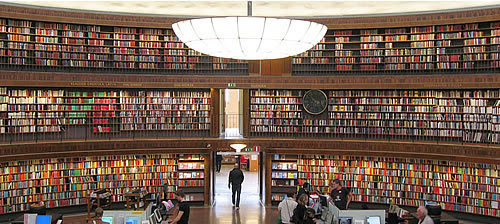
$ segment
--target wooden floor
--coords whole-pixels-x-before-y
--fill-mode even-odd
[[[228,174],[232,167],[224,165],[220,173],[216,173],[216,204],[212,207],[191,207],[191,211],[189,223],[192,224],[276,224],[278,211],[276,207],[271,207],[265,208],[259,203],[258,188],[258,172],[244,172],[245,176],[245,180],[242,187],[242,199],[240,205],[240,210],[236,210],[232,207],[231,198],[231,191],[227,188],[228,178]],[[63,224],[85,224],[86,212],[72,215],[64,215]],[[479,222],[460,220],[460,224],[484,224],[484,222]]]

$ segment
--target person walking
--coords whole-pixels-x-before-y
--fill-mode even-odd
[[[216,172],[219,172],[220,174],[222,161],[223,160],[223,156],[218,154],[216,156]]]
[[[236,206],[236,209],[239,209],[241,190],[241,185],[244,180],[244,176],[243,172],[239,169],[239,165],[236,163],[233,170],[230,171],[229,176],[228,188],[231,188],[231,184],[232,186],[232,201],[233,207]],[[235,200],[236,197],[236,202]]]

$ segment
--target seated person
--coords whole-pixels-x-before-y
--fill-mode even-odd
[[[99,207],[95,209],[95,214],[93,218],[90,223],[93,224],[108,224],[110,223],[104,222],[102,221],[103,211],[104,210],[100,207]]]
[[[424,206],[420,206],[417,210],[417,218],[419,219],[418,224],[434,224],[434,222],[430,216],[428,215],[428,211]]]
[[[190,209],[189,204],[186,203],[185,198],[185,194],[182,189],[180,189],[175,192],[175,196],[178,201],[178,211],[176,216],[175,214],[175,217],[168,220],[167,219],[168,223],[175,224],[188,224],[190,212]]]
[[[304,224],[307,219],[306,218],[307,214],[306,216],[307,209],[306,206],[308,198],[307,194],[302,194],[298,197],[297,202],[297,206],[294,210],[293,216],[292,217],[291,222],[295,224]]]
[[[281,218],[281,222],[284,224],[290,224],[291,222],[291,218],[296,207],[297,207],[297,203],[294,198],[295,196],[295,192],[288,192],[287,194],[287,198],[280,202],[278,206],[278,209],[280,213]]]
[[[310,204],[310,184],[308,182],[304,182],[302,186],[299,190],[297,194],[297,200],[302,194],[306,194],[307,196],[307,201],[306,206],[309,206]]]
[[[304,222],[302,223],[307,224],[314,224],[316,223],[314,219],[315,213],[314,209],[310,208],[307,208],[306,213],[306,217],[305,215]]]

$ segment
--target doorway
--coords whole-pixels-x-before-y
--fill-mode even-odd
[[[224,116],[222,120],[224,124],[223,125],[224,135],[222,135],[226,138],[242,138],[243,123],[242,112],[243,108],[242,93],[243,89],[222,89],[223,93],[220,94],[223,99],[223,106],[221,115]]]
[[[228,188],[229,176],[230,171],[235,167],[235,164],[239,164],[244,175],[244,180],[242,184],[240,202],[240,208],[246,212],[249,210],[256,211],[260,210],[260,183],[261,185],[260,176],[260,170],[261,168],[259,152],[214,152],[215,163],[214,166],[214,195],[215,207],[218,218],[228,216],[228,218],[234,218],[234,214],[235,209],[232,202],[232,190]],[[217,172],[217,156],[222,157],[220,172]],[[239,219],[244,220],[246,215],[247,214],[241,213],[241,216],[238,216]],[[228,213],[226,214],[221,214],[219,217],[219,213]],[[241,159],[242,156],[246,159]]]

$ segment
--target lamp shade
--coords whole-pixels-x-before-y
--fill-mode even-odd
[[[235,149],[236,152],[241,152],[241,149],[245,148],[247,145],[245,144],[230,144],[230,147],[234,149]]]
[[[172,25],[174,31],[178,38],[189,47],[195,50],[205,54],[217,57],[252,60],[271,59],[282,58],[299,54],[310,49],[322,39],[327,30],[326,26],[318,23],[301,20],[246,16],[248,17],[223,17],[194,19],[177,22]]]

